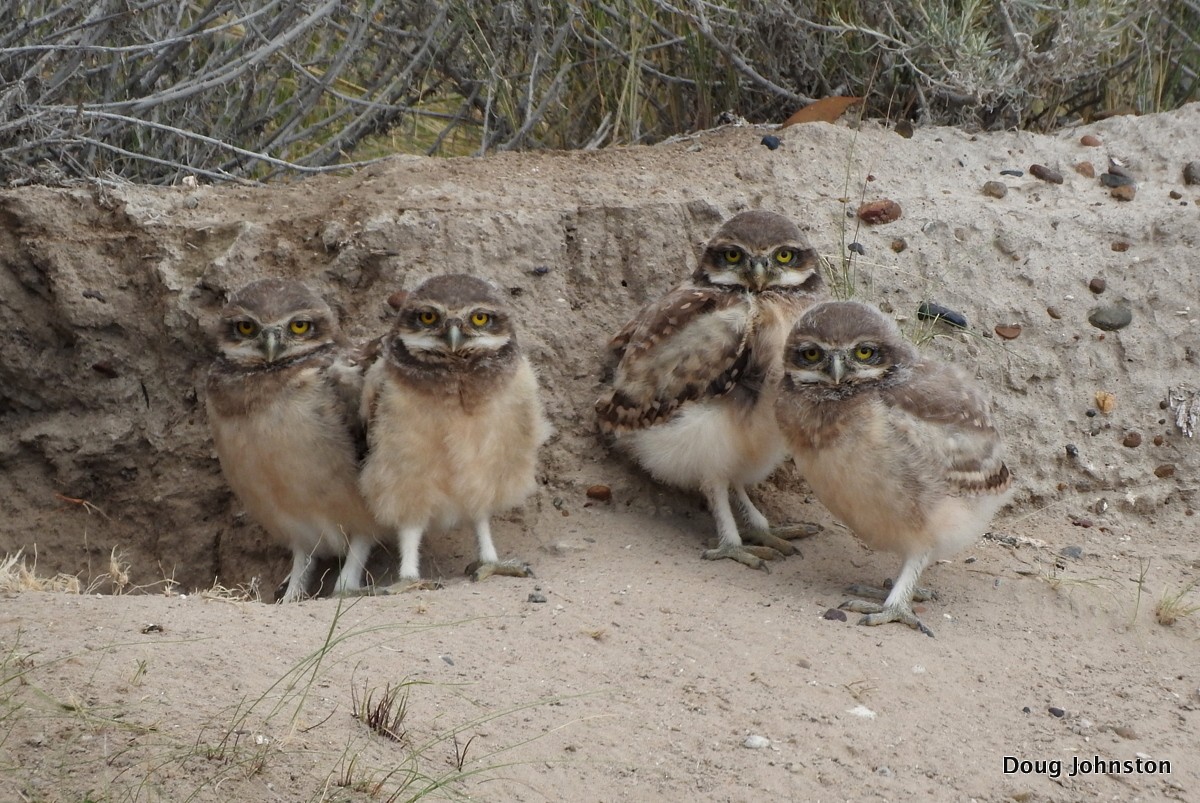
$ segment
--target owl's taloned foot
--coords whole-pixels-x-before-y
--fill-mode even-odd
[[[767,561],[778,560],[784,557],[783,553],[769,546],[736,544],[724,544],[703,552],[702,557],[707,560],[731,559],[751,568],[758,569],[770,573]]]
[[[413,591],[428,590],[439,590],[444,586],[441,582],[436,580],[414,579],[403,579],[390,586],[376,590],[376,595],[382,596],[395,595]]]
[[[535,577],[532,568],[529,564],[516,560],[509,561],[487,562],[474,561],[466,567],[466,573],[475,582],[481,581],[493,575],[516,577]]]
[[[934,637],[934,633],[916,616],[908,605],[902,605],[886,606],[871,602],[851,599],[844,602],[838,607],[841,609],[866,614],[859,621],[859,625],[874,626],[894,622],[904,624],[930,637]]]
[[[889,579],[883,588],[857,584],[846,587],[845,592],[852,595],[871,599],[886,600],[892,587],[892,583]],[[914,587],[911,599],[916,602],[925,602],[938,599],[937,593],[933,590],[925,587]]]
[[[824,529],[821,525],[814,523],[800,523],[792,525],[772,526],[765,530],[754,529],[747,532],[744,538],[749,543],[769,548],[785,556],[800,554],[800,550],[791,542],[811,537],[819,533]]]

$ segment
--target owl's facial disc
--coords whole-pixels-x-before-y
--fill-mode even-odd
[[[490,309],[478,308],[462,314],[431,305],[416,310],[411,314],[409,330],[401,333],[400,338],[410,352],[435,352],[466,356],[479,352],[496,351],[509,342],[509,335],[498,330],[498,314]]]

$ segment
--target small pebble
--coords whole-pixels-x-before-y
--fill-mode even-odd
[[[994,330],[997,336],[1004,340],[1014,340],[1022,333],[1022,327],[1017,324],[1002,324],[994,326]]]
[[[1035,164],[1030,166],[1029,171],[1033,176],[1049,183],[1058,184],[1063,184],[1063,177],[1061,173],[1044,165]]]
[[[1130,740],[1136,739],[1137,737],[1135,730],[1131,726],[1121,725],[1113,728],[1113,733],[1125,739]]]
[[[923,320],[935,320],[940,318],[949,324],[962,328],[967,328],[967,319],[962,314],[934,302],[924,302],[918,307],[917,318]]]
[[[906,239],[902,238],[897,238],[892,240],[891,245],[891,249],[896,253],[900,253],[906,250],[908,246]]]
[[[1125,252],[1129,250],[1130,246],[1129,242],[1121,241],[1114,241],[1111,245],[1111,250],[1115,252]]]
[[[1020,177],[1024,175],[1023,171],[1016,169],[1005,169],[1000,171],[1000,175],[1007,176]]]
[[[747,736],[743,743],[743,747],[754,750],[763,749],[769,747],[771,743],[770,740],[762,736],[754,734]]]
[[[1168,196],[1174,200],[1180,200],[1183,196],[1179,191],[1175,190],[1170,190]]]
[[[848,245],[848,250],[856,254],[860,255],[865,255],[866,251],[864,246],[858,242],[853,242]]]
[[[982,193],[987,196],[999,199],[1006,197],[1008,189],[1004,183],[999,181],[986,181],[982,188]]]
[[[1136,184],[1135,180],[1127,176],[1108,172],[1100,174],[1100,180],[1101,184],[1107,187],[1112,188],[1124,186],[1131,186]]]
[[[1088,287],[1091,292],[1095,294],[1100,294],[1104,292],[1106,288],[1106,280],[1100,277],[1093,277],[1089,282]]]
[[[859,207],[857,213],[859,218],[869,224],[884,224],[892,222],[900,218],[902,213],[900,205],[889,198],[865,203]]]
[[[1183,180],[1186,185],[1200,185],[1200,161],[1191,161],[1183,168]]]
[[[892,769],[886,766],[880,766],[875,770],[875,774],[885,778],[889,778],[894,777],[894,773]]]
[[[1132,311],[1125,307],[1113,305],[1094,308],[1088,315],[1088,320],[1091,325],[1104,331],[1116,331],[1124,328],[1132,322]]]
[[[1154,469],[1155,476],[1161,479],[1166,479],[1174,476],[1176,472],[1176,467],[1172,464],[1161,464]]]
[[[1112,188],[1109,194],[1114,198],[1120,201],[1133,201],[1136,195],[1136,188],[1132,185],[1125,185]]]
[[[1161,435],[1155,435],[1153,439],[1153,444],[1156,446],[1162,446],[1165,441],[1164,437]]]
[[[114,379],[120,376],[119,371],[114,367],[110,361],[99,361],[91,366],[93,371],[109,379]]]
[[[439,656],[443,661],[445,663],[450,666],[454,666],[454,661],[450,656],[446,655]]]
[[[773,151],[779,148],[781,144],[781,140],[777,137],[773,135],[767,135],[762,138],[761,143],[769,149]]]
[[[1098,415],[1098,411],[1094,408],[1089,408],[1085,411],[1085,415],[1090,418],[1094,418]]]
[[[1050,306],[1046,309],[1048,316],[1055,320],[1060,320],[1062,317],[1062,313],[1056,306]]]
[[[1059,555],[1072,559],[1080,559],[1083,555],[1083,547],[1076,545],[1070,545],[1060,550]]]
[[[1048,707],[1048,712],[1053,716],[1057,718],[1061,718],[1065,716],[1065,711],[1059,707],[1053,706]]]
[[[1083,528],[1091,528],[1094,524],[1092,520],[1088,518],[1077,517],[1072,519],[1072,525]]]
[[[1143,437],[1139,432],[1131,431],[1125,434],[1122,440],[1123,447],[1132,448],[1137,448],[1143,443]]]
[[[1089,134],[1081,137],[1081,144],[1087,147],[1099,147],[1103,142],[1098,138]]]
[[[1022,712],[1026,714],[1031,714],[1031,709],[1029,706],[1025,706],[1022,708]]]
[[[532,269],[531,273],[536,276],[543,276],[548,274],[551,270],[550,266],[544,265],[539,265]]]
[[[907,120],[900,120],[895,124],[894,129],[896,133],[904,138],[911,138],[914,133],[914,128],[911,122]]]
[[[1095,168],[1091,162],[1083,161],[1075,164],[1073,167],[1078,174],[1090,179],[1095,177],[1096,173]]]
[[[545,603],[548,601],[545,595],[539,592],[530,592],[526,600],[531,603]]]
[[[399,310],[404,304],[408,295],[408,291],[402,290],[397,290],[388,297],[387,302],[390,307],[395,310]]]
[[[1069,443],[1065,445],[1065,451],[1068,456],[1072,458],[1077,458],[1079,454],[1078,448],[1074,443]]]
[[[612,492],[610,487],[606,485],[594,485],[587,488],[586,493],[587,497],[596,501],[607,502],[612,499]]]
[[[842,610],[835,608],[829,608],[823,615],[823,619],[833,621],[847,621],[847,614]]]

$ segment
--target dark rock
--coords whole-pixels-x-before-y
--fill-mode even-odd
[[[865,255],[866,251],[864,246],[858,242],[853,242],[848,245],[848,250],[856,254],[860,255]]]
[[[1112,188],[1109,195],[1120,201],[1133,201],[1136,195],[1136,187],[1133,185],[1125,185]]]
[[[539,592],[530,592],[526,600],[531,603],[545,603],[548,601],[545,595]]]
[[[1014,340],[1022,333],[1022,327],[1018,324],[1000,324],[993,327],[997,336],[1004,340]]]
[[[1098,138],[1089,134],[1081,137],[1080,143],[1087,147],[1099,147],[1103,142]]]
[[[903,238],[897,238],[892,240],[891,245],[891,249],[896,253],[900,253],[906,250],[908,246],[907,241]]]
[[[834,621],[847,621],[847,614],[842,610],[835,608],[829,608],[823,615],[823,619]]]
[[[1176,467],[1172,464],[1161,464],[1154,469],[1155,476],[1161,479],[1165,479],[1173,477],[1176,472]]]
[[[924,302],[918,307],[917,318],[923,320],[935,320],[940,319],[951,325],[963,328],[967,328],[967,320],[964,315],[934,302]]]
[[[1123,175],[1107,172],[1100,174],[1100,180],[1101,184],[1107,187],[1112,188],[1124,186],[1131,186],[1137,184],[1133,178]]]
[[[1065,445],[1065,451],[1067,455],[1072,458],[1077,458],[1079,454],[1078,448],[1074,443],[1070,443]]]
[[[779,148],[781,144],[781,140],[777,137],[772,135],[767,135],[762,138],[761,143],[769,149],[773,151]]]
[[[1096,174],[1095,168],[1091,162],[1085,161],[1074,164],[1073,168],[1077,173],[1087,178],[1094,178]]]
[[[1024,175],[1023,171],[1016,169],[1005,169],[1000,171],[1000,175],[1007,176],[1020,177]]]
[[[1123,447],[1132,448],[1137,448],[1143,443],[1143,437],[1139,432],[1131,431],[1125,434],[1122,440]]]
[[[586,491],[586,496],[590,499],[603,502],[611,501],[612,497],[612,492],[610,486],[599,484],[588,487]]]
[[[1058,184],[1063,184],[1063,177],[1061,173],[1056,170],[1040,164],[1035,164],[1030,166],[1029,171],[1033,176],[1049,183]]]
[[[1083,555],[1083,547],[1076,545],[1072,545],[1064,547],[1060,550],[1059,555],[1072,559],[1080,559]]]
[[[1200,161],[1191,161],[1184,166],[1183,173],[1183,179],[1185,184],[1190,185],[1200,185]]]
[[[1110,305],[1095,308],[1088,314],[1088,320],[1091,325],[1104,331],[1117,331],[1126,327],[1132,322],[1132,311],[1125,307],[1117,305]]]
[[[1093,277],[1089,282],[1088,286],[1090,291],[1095,294],[1100,294],[1104,292],[1106,288],[1106,280],[1100,277]]]
[[[1057,718],[1063,718],[1065,715],[1065,711],[1061,708],[1053,706],[1048,707],[1048,712],[1053,716]]]

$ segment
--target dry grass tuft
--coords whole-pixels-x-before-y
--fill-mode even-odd
[[[28,564],[21,549],[14,554],[6,555],[0,562],[0,592],[11,593],[31,591],[61,592],[79,594],[84,591],[78,578],[61,572],[51,577],[38,577],[36,571],[36,556],[33,560],[32,565]]]

